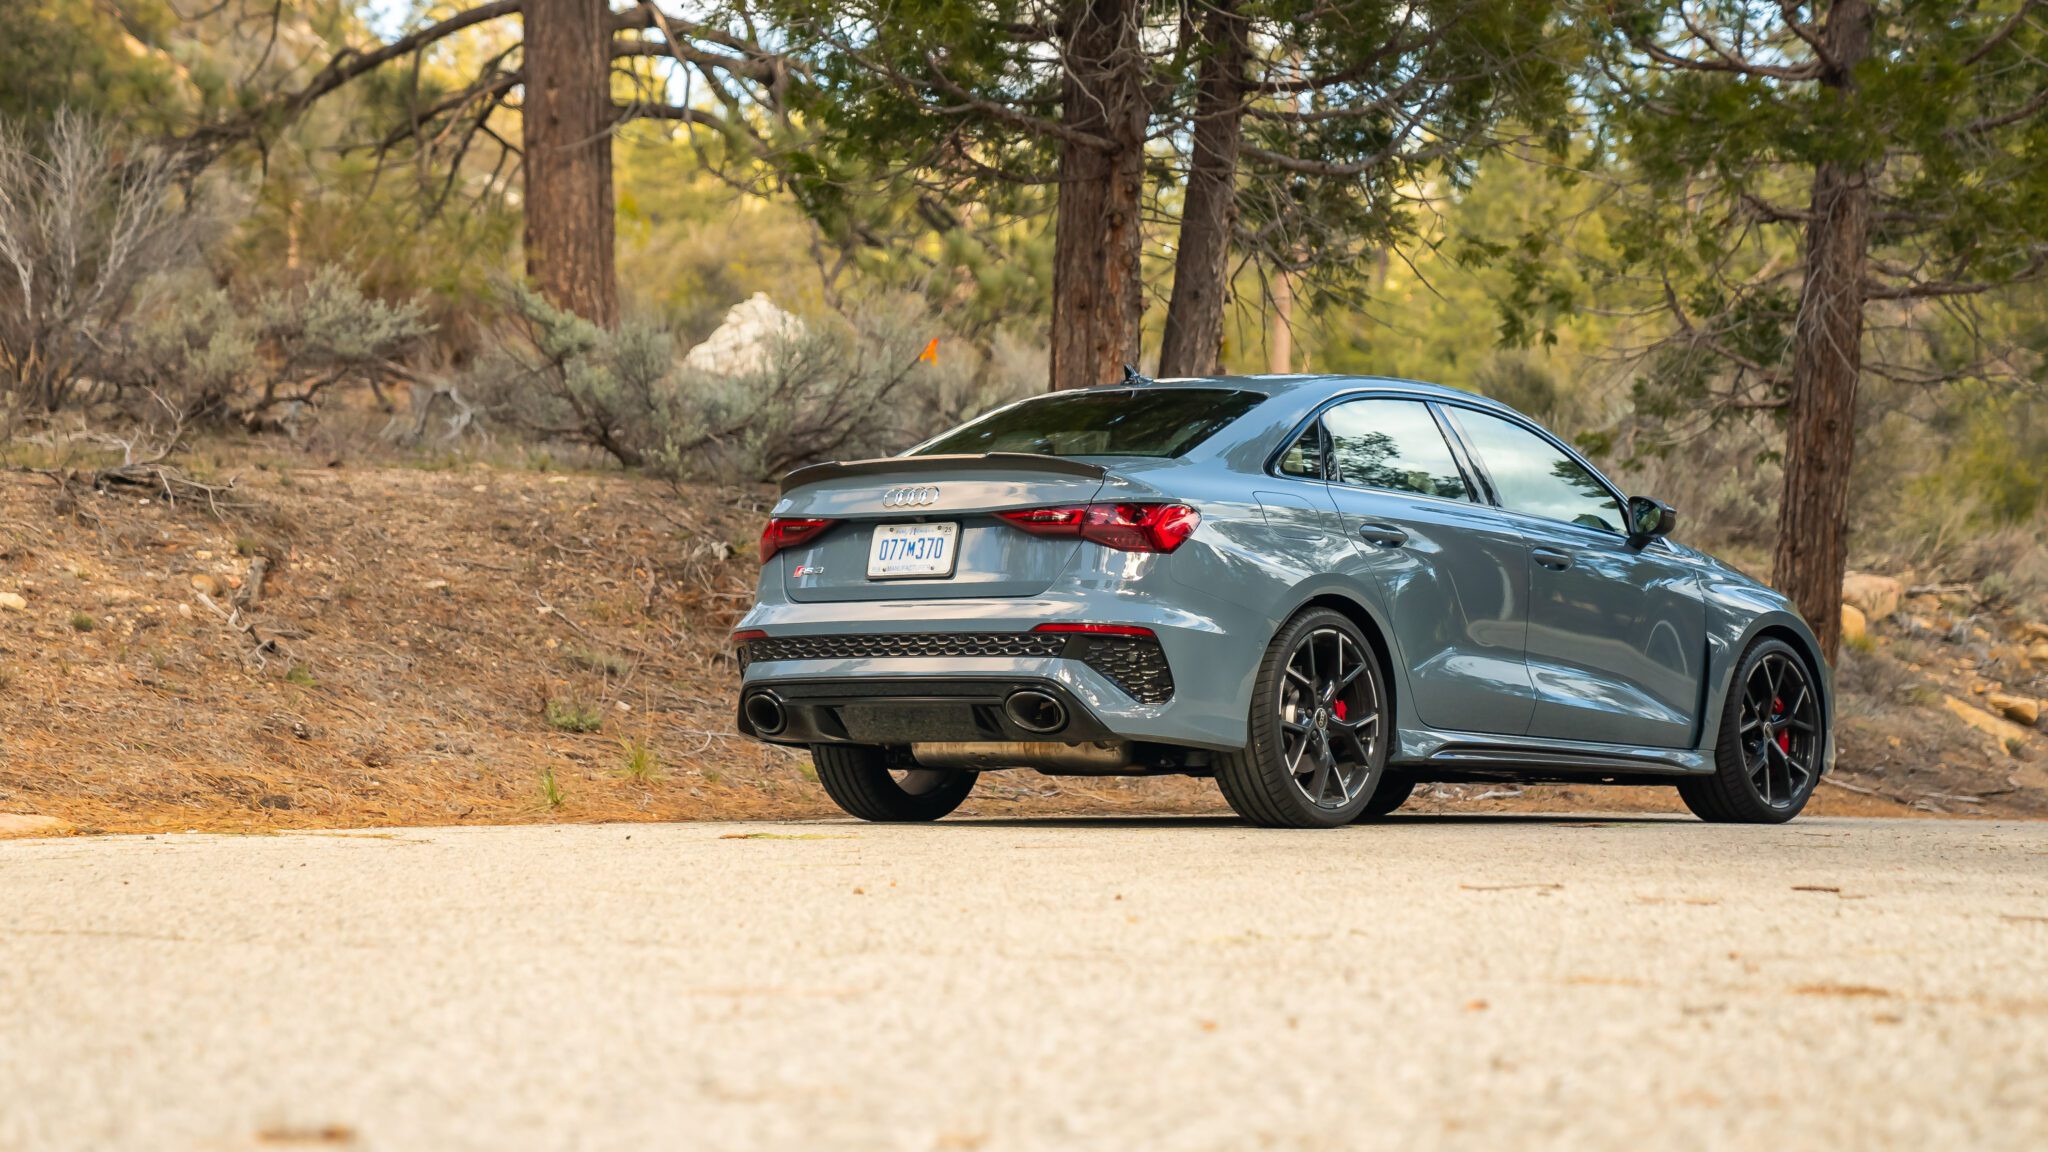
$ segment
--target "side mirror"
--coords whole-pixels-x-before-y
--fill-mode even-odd
[[[1676,512],[1671,506],[1647,497],[1636,496],[1628,499],[1629,542],[1632,546],[1641,547],[1653,538],[1668,535],[1676,526]]]

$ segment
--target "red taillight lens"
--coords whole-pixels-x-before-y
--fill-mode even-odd
[[[1193,533],[1199,522],[1199,514],[1191,507],[1179,504],[1095,504],[1090,506],[1082,532],[1083,538],[1123,551],[1171,553]]]
[[[762,629],[744,629],[735,631],[729,637],[730,643],[736,645],[767,638],[767,633]]]
[[[1156,635],[1148,626],[1071,622],[1052,622],[1035,626],[1032,631],[1038,633],[1084,634],[1148,638]]]
[[[997,512],[997,516],[1015,527],[1035,535],[1052,536],[1078,536],[1087,511],[1087,506],[1068,506]]]
[[[760,562],[765,564],[781,550],[801,544],[817,535],[833,523],[831,519],[811,518],[775,517],[769,520],[764,528],[760,539],[759,554]]]
[[[1052,507],[996,513],[1001,519],[1031,534],[1053,536],[1076,536],[1121,551],[1171,553],[1195,531],[1200,519],[1198,511],[1184,504],[1100,503],[1081,506]]]

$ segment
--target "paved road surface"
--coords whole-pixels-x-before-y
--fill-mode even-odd
[[[1264,833],[1223,819],[959,823],[907,829],[838,824],[550,827],[231,837],[109,838],[0,843],[0,1149],[336,1147],[370,1149],[1117,1149],[2048,1147],[2048,824],[1808,820],[1780,830],[1713,828],[1687,820],[1407,819],[1333,834]]]

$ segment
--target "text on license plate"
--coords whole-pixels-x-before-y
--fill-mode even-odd
[[[955,565],[958,528],[956,523],[877,525],[872,538],[867,573],[870,579],[913,577],[944,577],[952,575]]]

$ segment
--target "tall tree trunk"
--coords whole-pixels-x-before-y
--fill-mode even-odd
[[[1854,417],[1860,366],[1869,207],[1867,170],[1859,163],[1828,161],[1816,166],[1805,246],[1805,275],[1796,321],[1784,476],[1772,581],[1793,599],[1820,640],[1826,659],[1835,660],[1841,639],[1841,587],[1846,561],[1849,482],[1854,450]],[[1869,0],[1835,0],[1821,34],[1835,65],[1821,80],[1839,101],[1854,98],[1853,68],[1869,55],[1873,18]]]
[[[1293,286],[1292,273],[1283,270],[1276,273],[1271,290],[1274,309],[1268,344],[1268,372],[1274,374],[1290,374],[1293,370],[1292,340],[1294,331]]]
[[[1063,122],[1075,130],[1108,142],[1106,149],[1068,139],[1062,143],[1055,234],[1050,384],[1055,389],[1087,387],[1120,379],[1122,365],[1137,364],[1143,308],[1141,202],[1143,145],[1148,112],[1139,36],[1141,8],[1137,0],[1078,0],[1068,9],[1062,101]]]
[[[1229,288],[1229,254],[1237,213],[1235,175],[1242,134],[1245,59],[1247,55],[1246,21],[1237,9],[1237,0],[1216,0],[1206,11],[1201,36],[1207,53],[1201,65],[1196,103],[1190,170],[1176,253],[1175,273],[1162,342],[1159,369],[1161,376],[1203,376],[1217,373]]]
[[[610,90],[610,12],[607,0],[524,0],[524,239],[527,273],[549,302],[608,328],[618,323],[618,300],[614,259],[615,224],[611,146],[613,106]]]

